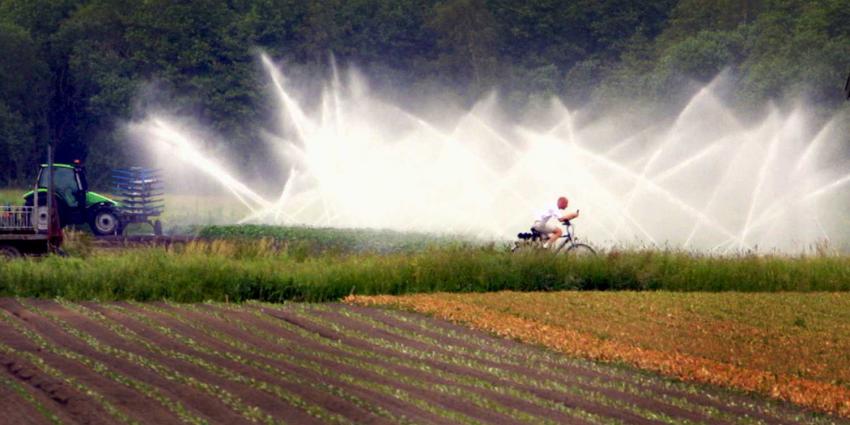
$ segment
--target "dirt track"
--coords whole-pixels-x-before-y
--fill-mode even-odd
[[[496,338],[422,316],[391,311],[339,305],[192,305],[105,303],[70,303],[49,301],[1,299],[0,308],[0,392],[3,423],[160,423],[523,423],[832,423],[833,418],[813,416],[794,408],[726,392],[683,384],[622,368],[569,359],[547,351]]]

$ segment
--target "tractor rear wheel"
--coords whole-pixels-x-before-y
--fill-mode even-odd
[[[89,224],[94,234],[98,236],[113,235],[120,235],[123,230],[117,214],[111,208],[102,208],[97,210],[91,215]]]
[[[4,258],[11,259],[17,258],[21,256],[21,252],[13,246],[9,245],[2,244],[4,245],[0,245],[0,258]]]

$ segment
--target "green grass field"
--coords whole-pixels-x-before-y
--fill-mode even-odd
[[[801,291],[850,291],[850,256],[819,256],[797,257],[771,256],[706,257],[677,252],[636,251],[614,252],[594,257],[570,258],[541,253],[523,255],[511,254],[502,247],[458,244],[395,252],[315,252],[299,244],[292,246],[267,238],[252,241],[220,240],[193,243],[172,249],[150,248],[94,251],[85,257],[26,259],[0,262],[0,296],[112,300],[132,299],[140,301],[166,299],[183,302],[211,300],[318,301],[337,300],[350,294],[401,294],[442,291],[449,292],[584,290],[740,291],[748,292]]]
[[[158,248],[93,251],[89,238],[79,233],[71,233],[66,249],[72,257],[0,261],[0,295],[113,300],[147,300],[167,298],[177,301],[230,300],[299,300],[320,301],[337,300],[349,294],[400,294],[441,291],[455,292],[564,290],[568,289],[591,290],[747,291],[850,291],[850,256],[799,256],[765,255],[705,256],[687,252],[652,250],[614,250],[597,257],[570,259],[546,254],[511,255],[503,245],[436,235],[379,230],[265,226],[205,225],[239,216],[237,204],[213,217],[217,202],[189,196],[167,198],[166,220],[185,220],[184,232],[201,236],[205,241],[167,250]],[[0,204],[19,203],[22,190],[0,189]],[[210,214],[208,222],[195,221],[204,211]]]

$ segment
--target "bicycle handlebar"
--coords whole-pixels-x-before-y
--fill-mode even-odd
[[[570,220],[560,220],[563,225],[567,227],[569,227],[571,224]],[[580,211],[581,210],[576,210],[576,214],[578,214]],[[575,218],[577,218],[576,216]]]

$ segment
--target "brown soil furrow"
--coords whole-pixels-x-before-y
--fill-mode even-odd
[[[434,405],[439,405],[445,408],[462,412],[467,415],[480,418],[488,422],[505,422],[505,418],[479,408],[465,404],[449,396],[436,392],[427,391],[399,382],[365,369],[325,359],[319,354],[323,353],[350,358],[347,353],[334,349],[292,333],[271,326],[265,330],[273,332],[291,343],[287,346],[277,345],[254,335],[246,334],[241,329],[206,314],[181,310],[184,317],[203,322],[207,326],[213,326],[216,330],[243,341],[265,352],[294,356],[314,363],[323,368],[352,376],[363,382],[387,385],[416,395]],[[395,409],[398,413],[412,418],[417,423],[416,417],[420,417],[427,423],[453,423],[443,418],[421,410],[412,405],[396,402]],[[303,375],[308,370],[274,359],[261,356],[261,360]],[[163,322],[178,329],[183,333],[197,335],[189,328],[166,315],[162,318]],[[261,322],[257,322],[255,317],[248,314],[226,311],[229,315],[240,316],[253,326],[260,328],[264,326]],[[410,376],[414,379],[424,379],[424,376]],[[385,395],[379,399],[386,399]]]
[[[186,402],[197,399],[211,401],[209,396],[199,392],[192,388],[167,379],[149,368],[99,352],[74,336],[70,335],[46,318],[24,309],[23,305],[10,305],[6,304],[3,308],[14,310],[26,319],[30,327],[55,344],[82,354],[94,360],[101,361],[117,372],[150,385],[188,407],[193,406]],[[117,394],[118,398],[113,403],[142,422],[160,424],[179,423],[179,419],[158,402],[125,386],[104,378],[97,383],[93,382],[89,385],[96,389],[102,389],[103,395],[111,398]],[[231,423],[248,423],[243,419],[220,403],[209,402],[204,405],[206,410],[195,409],[195,414],[206,418],[209,422],[224,421]],[[72,319],[77,315],[50,301],[31,301],[40,308],[56,313],[65,320]],[[81,331],[98,330],[97,324],[86,322],[78,327]],[[107,344],[123,350],[123,344],[115,344],[108,340],[101,340]],[[181,365],[178,370],[185,372]]]
[[[466,355],[444,348],[452,342],[440,338],[438,344],[430,344],[411,338],[395,334],[378,328],[353,316],[349,317],[338,311],[325,311],[313,309],[314,313],[330,321],[339,323],[344,327],[369,334],[426,353],[437,353],[458,359],[466,359],[484,367],[477,369],[458,365],[434,359],[422,359],[421,362],[442,370],[466,376],[471,376],[491,383],[496,386],[512,386],[556,402],[570,396],[568,393],[551,388],[547,391],[537,386],[503,378],[487,372],[494,369],[518,374],[524,378],[533,378],[541,383],[560,382],[568,387],[595,392],[609,399],[622,401],[650,411],[661,412],[679,420],[685,419],[690,421],[721,424],[726,422],[695,412],[686,410],[655,399],[638,396],[623,391],[581,383],[575,380],[559,379],[554,374],[546,376],[533,370],[490,361],[478,356]],[[413,354],[404,349],[400,355],[416,359]]]
[[[293,348],[306,352],[301,346],[307,346],[310,352],[323,353],[334,357],[326,359],[316,358],[334,367],[353,367],[372,381],[404,389],[445,408],[490,422],[494,420],[504,422],[509,419],[502,417],[492,418],[495,413],[490,409],[474,405],[440,389],[440,385],[456,388],[453,383],[437,380],[429,373],[411,369],[406,367],[379,361],[372,358],[355,355],[335,343],[339,338],[328,339],[315,333],[315,338],[306,338],[298,333],[261,320],[248,313],[247,318],[253,325],[266,332],[280,336],[286,341],[295,341],[297,345],[271,343],[268,348],[277,352],[289,351]],[[393,375],[402,376],[416,384],[411,386]],[[302,318],[291,316],[287,318],[294,322],[303,324]],[[348,365],[332,358],[348,360]],[[379,371],[385,368],[386,374]],[[295,326],[288,323],[284,326]]]
[[[101,407],[99,403],[71,386],[58,377],[50,375],[29,362],[12,354],[0,354],[0,363],[6,373],[10,374],[13,378],[40,393],[60,406],[60,410],[73,422],[87,424],[106,424],[115,423],[113,417]],[[0,339],[15,350],[35,354],[47,364],[88,387],[94,389],[104,395],[111,404],[124,408],[124,400],[139,396],[136,393],[98,374],[82,364],[43,350],[29,341],[24,339],[13,329],[4,323],[0,323]],[[101,391],[106,387],[109,391]]]
[[[790,423],[833,424],[842,419],[815,415],[795,407],[716,388],[677,382],[625,367],[563,357],[557,353],[417,314],[337,304],[231,304],[111,303],[0,299],[0,424],[49,424],[54,422],[91,424],[134,423],[174,424],[193,420],[232,424],[281,420],[290,423],[436,424],[545,423],[594,424],[648,424]]]
[[[369,352],[386,356],[396,357],[403,362],[416,363],[429,365],[434,369],[453,374],[459,377],[473,377],[486,382],[493,388],[512,388],[523,391],[570,408],[578,408],[590,413],[606,417],[622,420],[628,423],[637,424],[656,424],[661,422],[626,411],[614,408],[570,394],[562,393],[526,386],[492,377],[476,369],[443,362],[419,359],[403,353],[403,350],[390,350],[362,339],[325,327],[318,323],[309,320],[309,317],[298,318],[297,312],[277,310],[266,312],[275,317],[289,316],[291,321],[294,313],[301,323],[308,321],[311,323],[303,325],[328,334],[350,346]],[[546,412],[550,415],[554,415],[555,411],[541,408],[522,399],[502,395],[492,391],[458,383],[447,379],[440,379],[436,376],[428,375],[430,379],[443,383],[458,385],[487,397],[497,400],[511,408],[526,409],[533,409],[541,413]],[[344,320],[333,321],[343,327],[348,327],[352,320],[345,318],[335,318]],[[406,373],[423,372],[413,368],[405,368],[411,371]],[[368,327],[361,327],[361,331],[368,331]],[[313,311],[319,316],[319,311]],[[439,350],[435,347],[430,348],[434,350]]]
[[[38,412],[32,404],[12,389],[6,387],[0,383],[0,412],[2,412],[2,416],[0,416],[0,423],[6,424],[35,425],[47,425],[51,424],[48,418]]]
[[[511,373],[524,379],[529,378],[549,386],[560,385],[598,393],[610,399],[622,401],[651,411],[662,412],[674,418],[683,419],[695,422],[718,423],[729,423],[697,412],[690,411],[663,401],[641,395],[637,395],[617,389],[579,382],[574,376],[584,371],[571,370],[567,373],[557,373],[548,370],[542,371],[517,365],[490,360],[480,355],[467,354],[445,348],[452,346],[457,347],[454,340],[443,338],[432,338],[438,342],[434,344],[425,341],[421,341],[412,336],[403,335],[376,328],[373,324],[354,316],[344,315],[344,307],[331,311],[317,311],[318,314],[332,321],[338,321],[346,326],[361,332],[374,333],[387,340],[420,350],[425,353],[439,353],[449,358],[468,360],[484,367],[477,369],[472,369],[472,373],[466,373],[484,379],[497,379],[499,383],[505,382],[502,379],[482,371],[494,369]],[[523,384],[515,381],[514,385],[532,392],[539,388]],[[567,394],[556,390],[552,394],[558,394],[559,399]],[[609,378],[613,383],[617,380]],[[472,350],[481,350],[479,347]]]
[[[320,343],[316,350],[331,350],[336,355],[355,359],[364,364],[374,364],[379,365],[395,372],[401,371],[415,377],[422,382],[432,385],[445,383],[445,381],[436,380],[432,373],[384,362],[367,356],[357,355],[343,349],[332,348]],[[271,324],[264,321],[254,321],[255,325],[266,331],[286,335],[288,339],[299,338],[298,334],[292,332],[285,328],[290,322],[299,323],[311,330],[315,328],[326,335],[333,336],[329,341],[335,341],[339,340],[333,331],[314,327],[310,321],[288,312],[275,312],[276,319],[287,324]],[[582,400],[560,400],[564,406],[579,408],[585,407]],[[460,407],[461,411],[469,413],[472,408],[467,404],[460,404],[466,408]],[[578,418],[570,417],[563,420],[573,423],[578,422]],[[482,393],[481,389],[464,387],[477,394]],[[548,414],[553,416],[561,414],[547,410]],[[280,350],[284,347],[275,345],[271,349]],[[289,322],[282,321],[280,317],[285,317]],[[454,387],[459,387],[453,382],[449,383]]]
[[[91,320],[56,303],[43,301],[39,307],[49,312],[60,316],[74,327],[115,348],[142,356],[151,361],[207,384],[219,387],[242,400],[244,404],[257,407],[267,413],[288,423],[320,423],[303,412],[288,405],[269,393],[229,380],[190,362],[170,357],[150,351],[139,343],[128,341],[104,326]],[[245,423],[246,419],[209,394],[182,385],[169,392],[175,400],[179,400],[185,405],[190,406],[209,417],[212,423]],[[175,387],[175,385],[162,376],[146,368],[132,365],[135,373],[145,373],[144,381],[149,383],[156,382],[164,391],[167,386]],[[117,364],[117,359],[113,358],[112,364]],[[156,340],[148,341],[158,345]],[[130,375],[131,369],[125,372]],[[202,402],[196,407],[197,401]],[[122,361],[124,365],[130,364]]]
[[[0,374],[21,387],[32,398],[34,402],[39,404],[47,411],[54,415],[62,423],[82,422],[70,414],[83,407],[86,412],[98,410],[97,403],[61,379],[49,376],[36,367],[21,359],[16,359],[0,353],[0,364],[2,368]],[[106,412],[100,412],[106,416]]]
[[[328,411],[337,413],[357,423],[381,423],[385,422],[359,407],[328,393],[321,392],[308,385],[300,385],[292,380],[283,379],[267,372],[239,362],[235,358],[211,354],[201,349],[205,347],[223,354],[233,354],[247,360],[263,360],[242,352],[237,353],[231,348],[222,342],[209,337],[177,322],[171,323],[167,321],[168,316],[142,310],[130,305],[121,305],[122,308],[141,314],[184,336],[193,340],[197,345],[191,347],[149,327],[128,315],[115,310],[98,306],[89,306],[105,316],[117,322],[162,348],[180,351],[229,369],[242,375],[292,391],[309,403],[324,407]],[[308,378],[315,379],[315,375]]]
[[[547,371],[546,375],[568,384],[570,377],[574,376],[591,379],[601,379],[627,381],[636,387],[658,395],[685,399],[688,403],[722,411],[741,417],[748,417],[771,424],[793,425],[797,422],[784,419],[752,406],[754,398],[732,393],[719,395],[710,388],[699,388],[701,393],[697,393],[652,382],[645,383],[648,375],[616,368],[600,371],[598,366],[591,368],[546,358],[550,353],[534,353],[538,348],[512,340],[474,333],[474,338],[484,343],[474,343],[468,339],[452,336],[448,333],[470,337],[470,329],[447,321],[426,319],[420,314],[403,311],[346,304],[352,311],[406,331],[423,335],[429,338],[444,340],[451,344],[472,350],[488,349],[493,354],[506,357],[512,362],[526,362]],[[502,362],[498,367],[519,372],[525,371],[530,376],[541,376],[529,366],[515,366]],[[726,403],[718,401],[716,397],[721,397]],[[408,318],[412,320],[401,320],[398,316]],[[427,321],[427,328],[422,321]]]
[[[312,322],[309,318],[299,317],[293,312],[287,312],[291,314],[277,314],[275,317],[289,323],[297,323],[306,330],[320,333],[349,347],[361,350],[365,347],[370,355],[354,354],[347,352],[341,354],[351,358],[355,358],[364,364],[375,365],[409,377],[413,377],[427,388],[442,387],[451,387],[468,394],[474,395],[479,399],[485,399],[503,406],[501,410],[510,409],[559,422],[570,421],[576,421],[577,419],[562,412],[537,405],[521,398],[517,398],[494,391],[469,385],[442,377],[430,371],[411,366],[404,360],[409,360],[396,352],[382,349],[372,349],[373,347],[361,344],[357,338],[343,334],[329,328],[324,328]],[[396,362],[387,361],[374,355],[380,354],[386,357],[395,358]],[[563,405],[572,408],[579,407],[568,400]],[[480,405],[479,409],[492,409],[489,407]],[[414,358],[412,363],[419,363]],[[481,419],[491,421],[485,417]]]

